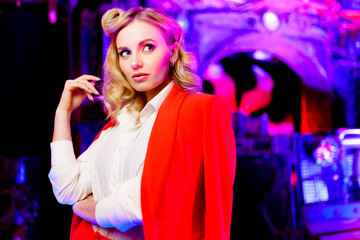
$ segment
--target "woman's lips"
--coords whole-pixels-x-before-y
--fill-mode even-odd
[[[134,74],[132,77],[134,81],[143,81],[147,79],[149,75],[150,74],[144,73],[136,73],[138,74]]]

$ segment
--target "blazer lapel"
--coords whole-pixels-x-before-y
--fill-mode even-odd
[[[176,83],[162,104],[160,108],[151,133],[143,170],[141,186],[141,202],[143,217],[145,234],[151,234],[148,239],[152,239],[156,216],[167,175],[171,163],[176,133],[180,107],[188,93],[181,91]]]

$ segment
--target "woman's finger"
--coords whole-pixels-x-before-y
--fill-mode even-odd
[[[75,79],[76,80],[80,80],[95,81],[100,81],[101,79],[99,77],[91,75],[89,75],[85,74]]]
[[[95,87],[95,82],[93,81],[97,81],[101,80],[97,78],[96,80],[82,79],[78,79],[80,78],[74,80],[74,82],[80,86],[81,86],[82,89],[92,94],[99,95],[99,93]]]
[[[73,80],[72,83],[72,87],[71,89],[77,88],[81,90],[83,90],[87,93],[92,94],[99,95],[99,93],[95,88],[92,83],[89,82],[85,80]]]
[[[86,94],[89,100],[94,101],[92,94],[91,94],[87,92],[86,93]]]

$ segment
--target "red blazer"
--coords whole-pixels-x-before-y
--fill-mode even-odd
[[[141,190],[141,203],[143,218],[143,227],[146,240],[168,240],[172,239],[187,240],[195,240],[206,239],[223,240],[230,238],[230,230],[236,159],[236,150],[230,112],[219,97],[205,94],[190,94],[183,91],[175,84],[171,91],[160,107],[150,138],[142,175]],[[77,229],[75,216],[71,231],[73,238]],[[109,122],[105,128],[111,127],[115,122]]]

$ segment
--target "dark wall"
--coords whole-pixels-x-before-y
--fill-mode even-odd
[[[1,54],[0,63],[0,122],[1,142],[0,155],[10,156],[43,154],[43,149],[48,148],[48,144],[51,134],[53,113],[60,95],[63,83],[67,76],[67,42],[66,25],[61,23],[53,25],[48,24],[47,17],[47,6],[38,5],[32,6],[27,6],[23,4],[21,8],[13,8],[7,4],[0,4],[0,50]]]
[[[0,156],[11,158],[22,156],[36,156],[38,160],[38,180],[40,184],[39,208],[34,239],[49,238],[46,234],[53,233],[51,239],[67,239],[71,220],[71,207],[58,204],[53,196],[50,183],[47,177],[50,167],[50,149],[49,144],[51,140],[54,113],[65,81],[68,77],[68,66],[67,25],[65,21],[61,21],[53,25],[48,23],[47,5],[22,3],[21,7],[16,7],[15,3],[0,3],[0,142]]]

